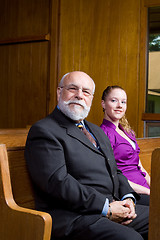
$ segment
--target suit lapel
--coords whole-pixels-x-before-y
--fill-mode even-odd
[[[83,144],[84,144],[88,147],[95,151],[99,152],[87,138],[84,134],[85,133],[81,132],[75,124],[75,122],[62,113],[58,108],[55,108],[53,112],[49,115],[54,118],[55,118],[57,122],[58,122],[60,126],[66,129],[66,133],[70,136],[78,140]]]
[[[112,170],[114,163],[113,158],[113,152],[111,151],[111,147],[109,141],[107,137],[106,138],[104,133],[99,129],[89,122],[85,120],[83,120],[93,134],[94,132],[94,135],[101,149],[101,151],[96,148],[78,128],[75,124],[76,123],[64,115],[61,111],[56,108],[55,109],[50,115],[52,119],[52,116],[58,122],[60,126],[66,129],[66,133],[70,136],[76,139],[96,153],[104,156],[106,160],[106,164],[109,168],[108,169],[112,179]],[[111,159],[111,161],[108,160]]]
[[[67,127],[67,134],[78,140],[83,144],[95,151],[100,154],[102,154],[88,139],[82,131],[80,131],[76,125],[75,125],[71,127]]]
[[[104,139],[104,133],[102,133],[99,129],[97,132],[97,128],[94,128],[94,125],[93,125],[88,122],[87,123],[88,127],[90,128],[91,132],[94,132],[94,135],[98,142],[101,150],[101,155],[102,153],[104,157],[105,156],[107,164],[107,166],[108,164],[111,170],[112,168],[114,163],[113,158],[114,158],[113,153],[111,149],[111,145],[110,144],[109,139],[107,139],[106,135]]]
[[[99,130],[98,132],[95,127],[94,129],[94,125],[90,124],[88,121],[84,120],[85,123],[88,127],[93,134],[94,132],[94,135],[99,144],[102,151],[102,152],[97,149],[78,128],[75,124],[76,123],[69,118],[64,115],[59,109],[55,108],[55,110],[50,114],[51,118],[53,115],[55,119],[59,122],[60,126],[66,129],[66,133],[72,137],[78,140],[83,144],[85,145],[99,154],[105,155],[106,158],[108,158],[108,152],[110,152],[110,149],[108,149],[107,143],[103,141],[103,140]]]

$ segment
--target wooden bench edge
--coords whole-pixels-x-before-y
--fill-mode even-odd
[[[15,213],[16,214],[24,215],[25,218],[28,219],[28,215],[30,215],[30,218],[35,219],[35,218],[40,220],[39,221],[43,222],[44,228],[44,239],[50,239],[52,226],[52,219],[49,213],[39,211],[31,209],[21,207],[17,205],[13,197],[11,183],[9,168],[8,158],[7,149],[5,144],[0,144],[0,168],[2,179],[3,190],[4,196],[3,196],[5,203],[6,207],[8,207],[10,211]],[[16,147],[12,147],[11,149],[13,150],[17,149]],[[23,147],[21,148],[18,147],[19,149],[23,149]]]

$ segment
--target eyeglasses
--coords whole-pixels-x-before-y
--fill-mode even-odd
[[[82,88],[77,87],[79,86],[73,85],[69,85],[67,86],[63,86],[59,88],[64,88],[70,92],[74,94],[75,94],[81,89],[81,90],[83,94],[83,95],[88,97],[93,95],[93,93],[88,89]]]

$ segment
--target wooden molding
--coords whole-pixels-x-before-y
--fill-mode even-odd
[[[160,6],[160,0],[144,0],[144,5],[145,7],[149,7]]]
[[[142,116],[142,120],[145,121],[160,121],[160,113],[143,113]]]
[[[46,35],[32,36],[28,36],[16,38],[8,39],[0,40],[0,45],[13,44],[23,43],[28,42],[45,41],[49,41],[50,39],[50,34],[44,34]]]
[[[142,120],[142,113],[145,112],[146,85],[147,71],[147,39],[148,31],[147,33],[148,17],[148,12],[146,7],[144,7],[144,0],[142,0],[141,3],[141,9],[140,28],[140,55],[139,59],[140,63],[139,75],[139,79],[138,98],[139,98],[138,103],[138,114],[137,129],[137,133],[136,131],[137,136],[142,138],[144,133],[144,123]]]

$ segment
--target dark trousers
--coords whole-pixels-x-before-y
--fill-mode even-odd
[[[141,194],[140,195],[140,200],[137,201],[137,204],[140,205],[144,205],[149,206],[150,200],[150,196],[149,195]]]
[[[69,239],[76,240],[143,240],[143,239],[147,240],[148,238],[148,227],[149,219],[148,221],[149,215],[149,207],[147,206],[137,205],[136,208],[137,217],[127,226],[122,225],[118,223],[111,221],[105,217],[102,217],[92,224],[86,227],[83,231],[79,232],[77,230],[77,234],[74,237]]]

